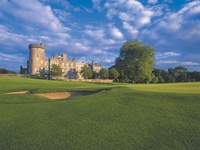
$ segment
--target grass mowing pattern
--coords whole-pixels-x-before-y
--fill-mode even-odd
[[[48,99],[41,99],[34,103],[0,104],[0,135],[0,147],[3,149],[182,149],[198,149],[200,146],[200,95],[184,94],[154,93],[150,92],[136,91],[126,87],[128,85],[117,87],[110,84],[69,83],[53,81],[57,84],[54,88],[58,90],[64,90],[62,84],[68,84],[68,89],[79,90],[88,90],[92,87],[96,90],[103,88],[112,88],[112,89],[92,95],[80,97],[72,99],[60,101],[52,101],[44,102]],[[18,95],[8,95],[19,101],[28,98]],[[38,85],[42,80],[35,80],[34,89],[44,90]],[[45,82],[46,86],[42,85],[47,88],[52,87],[52,82]],[[18,88],[24,88],[23,81],[20,81]],[[33,96],[31,98],[33,102],[37,97]],[[32,80],[24,81],[32,83]],[[8,87],[5,91],[11,91]],[[0,102],[3,94],[0,94]],[[10,88],[17,90],[10,85]]]

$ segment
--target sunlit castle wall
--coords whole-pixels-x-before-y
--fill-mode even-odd
[[[33,75],[38,74],[39,74],[39,71],[45,66],[44,62],[45,64],[45,48],[44,44],[40,43],[42,44],[31,44],[28,46],[29,50],[29,59],[27,69],[28,67],[28,73]]]

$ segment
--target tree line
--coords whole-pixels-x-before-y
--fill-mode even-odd
[[[156,83],[165,83],[182,82],[191,82],[200,81],[200,72],[196,71],[191,72],[186,68],[182,66],[177,66],[179,67],[172,68],[168,68],[168,70],[166,71],[162,69],[153,69],[153,73],[155,76],[154,80],[151,82]]]
[[[109,69],[103,68],[100,72],[100,78],[105,79],[112,79],[117,82],[138,83],[163,83],[184,82],[191,82],[200,81],[200,72],[196,71],[191,72],[186,68],[183,66],[178,66],[174,68],[168,68],[168,70],[160,69],[153,68],[153,67],[155,63],[155,50],[151,45],[147,45],[143,43],[138,40],[133,40],[135,41],[127,41],[121,46],[119,57],[117,57],[115,61],[115,65],[111,66]],[[83,68],[82,73],[84,74],[88,74],[84,77],[92,78],[92,72],[91,75],[89,75]],[[86,69],[90,70],[90,68],[85,66]]]
[[[0,74],[16,74],[16,72],[12,71],[9,70],[4,68],[0,68]]]
[[[188,69],[182,66],[178,66],[174,68],[168,68],[168,70],[158,69],[152,67],[155,65],[155,56],[156,50],[150,45],[145,44],[140,41],[136,39],[136,40],[131,41],[127,41],[121,46],[119,55],[115,60],[115,64],[109,68],[108,69],[104,68],[100,69],[100,73],[94,73],[89,66],[86,65],[82,67],[81,73],[84,78],[87,79],[99,78],[104,79],[112,79],[116,82],[137,83],[161,83],[184,82],[191,82],[200,81],[200,72],[197,71],[189,72]],[[51,70],[51,75],[54,76],[62,76],[62,70],[59,65],[58,65],[53,64]],[[0,68],[0,73],[12,73],[12,72],[2,68]]]
[[[167,70],[152,68],[155,64],[155,56],[156,50],[150,45],[145,44],[140,41],[136,39],[136,40],[131,41],[127,41],[121,46],[119,55],[115,60],[115,64],[109,68],[108,69],[104,68],[100,69],[100,73],[94,73],[90,67],[86,65],[82,67],[81,73],[84,78],[87,79],[101,78],[102,79],[112,79],[116,82],[137,83],[161,83],[184,82],[191,82],[200,81],[200,72],[195,71],[191,72],[190,73],[186,67],[180,66],[174,68],[170,68],[166,71]],[[51,69],[52,73],[50,74],[53,76],[62,76],[62,71],[59,65],[54,64]]]

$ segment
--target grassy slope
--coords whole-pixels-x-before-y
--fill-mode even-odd
[[[96,94],[67,100],[57,101],[53,101],[43,98],[39,98],[33,95],[8,95],[0,94],[0,135],[0,147],[3,149],[41,149],[94,149],[198,149],[200,146],[200,97],[197,93],[196,95],[188,94],[185,95],[181,94],[155,93],[144,91],[136,91],[138,85],[128,85],[117,87],[110,84],[101,84],[79,83],[52,81],[48,81],[27,79],[21,80],[0,78],[0,93],[20,89],[28,89],[35,88],[37,92],[59,90],[74,90],[72,91],[88,90],[92,87],[95,89],[112,88],[111,90],[103,91]],[[193,83],[193,88],[196,84],[199,89],[199,83]],[[8,87],[1,88],[4,84]],[[5,103],[11,99],[14,99],[8,103]],[[147,85],[140,85],[145,88]],[[51,83],[56,83],[55,87]],[[25,103],[27,99],[30,103]]]
[[[128,85],[126,86],[134,90],[144,91],[157,92],[171,93],[175,93],[192,94],[200,94],[200,82],[192,83],[194,82],[187,83],[188,82],[184,83],[178,83],[162,84],[137,84],[133,86],[134,85]]]

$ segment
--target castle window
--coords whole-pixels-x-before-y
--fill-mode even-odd
[[[37,57],[40,55],[37,53],[36,56]]]

